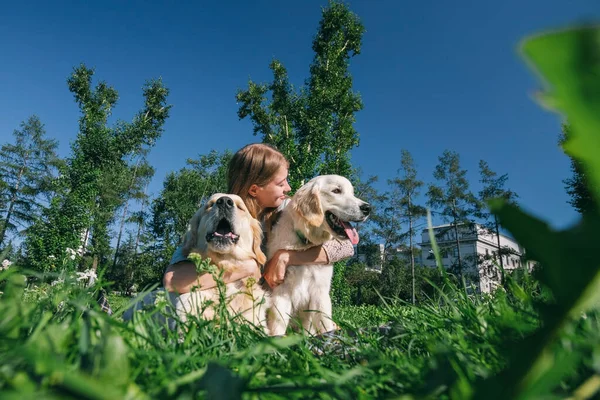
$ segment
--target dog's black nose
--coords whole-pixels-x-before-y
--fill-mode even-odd
[[[217,206],[218,206],[221,208],[228,209],[233,208],[234,204],[233,200],[229,197],[223,196],[224,197],[220,197],[216,202]]]
[[[363,203],[360,207],[360,209],[362,212],[364,216],[368,216],[370,214],[371,208],[370,204],[367,203]]]

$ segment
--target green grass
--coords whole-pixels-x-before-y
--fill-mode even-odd
[[[397,398],[401,396],[459,398],[475,389],[478,382],[496,374],[507,366],[507,349],[539,327],[539,320],[532,305],[534,288],[513,284],[514,290],[507,292],[500,290],[494,297],[469,295],[448,282],[438,298],[417,306],[397,304],[384,307],[345,307],[336,309],[334,318],[346,333],[339,341],[327,344],[318,339],[297,335],[272,340],[250,327],[228,320],[216,322],[197,320],[186,323],[187,333],[165,331],[149,317],[150,313],[139,313],[133,323],[124,324],[118,315],[131,299],[110,297],[117,316],[111,317],[97,310],[91,291],[73,282],[53,287],[43,284],[34,289],[24,289],[17,274],[4,273],[4,293],[0,298],[0,343],[0,390],[7,399],[32,397],[105,399],[126,398],[332,398]],[[598,314],[592,313],[571,321],[555,351],[565,355],[574,350],[581,356],[599,344]],[[582,356],[579,367],[555,382],[550,390],[556,394],[569,393],[578,387],[594,366],[595,356]],[[375,328],[388,323],[391,330],[382,336]]]

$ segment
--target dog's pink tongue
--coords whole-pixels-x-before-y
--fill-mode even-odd
[[[357,245],[359,242],[359,236],[355,228],[353,228],[350,224],[340,220],[341,225],[342,224],[347,235],[353,245]]]

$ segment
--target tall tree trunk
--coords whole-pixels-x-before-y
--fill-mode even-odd
[[[122,240],[122,234],[128,209],[129,200],[127,200],[124,207],[123,214],[121,219],[119,232],[116,245],[112,268],[115,268],[117,262],[118,256],[118,252],[120,248],[121,238]]]
[[[98,255],[94,253],[92,265],[92,269],[97,275],[98,262],[99,264]]]
[[[92,270],[97,273],[97,269],[99,261],[98,254],[96,248],[96,242],[95,238],[96,234],[95,227],[93,224],[90,228],[88,233],[91,232],[91,240],[90,240],[93,253],[92,254]]]
[[[136,235],[134,254],[137,254],[141,232],[143,222],[140,218],[140,221],[138,221],[138,227]],[[143,213],[145,206],[147,198],[147,192],[149,184],[149,182],[148,182],[145,187],[144,192],[144,196],[142,200],[141,208],[140,212],[140,216],[143,216]]]
[[[118,254],[120,247],[121,240],[128,209],[129,199],[127,199],[123,210],[123,214],[121,219],[119,232],[116,245],[112,268],[114,269],[116,265],[118,257]],[[130,192],[135,184],[135,181],[140,161],[140,159],[137,160],[136,166],[134,170],[132,180],[129,189]]]
[[[4,241],[6,232],[10,222],[10,218],[11,218],[16,198],[16,193],[14,193],[9,204],[9,207],[4,221],[3,222],[0,233],[0,247],[1,247]]]
[[[9,205],[5,219],[0,232],[0,246],[3,244],[5,237],[6,232],[10,222],[10,219],[12,215],[17,198],[17,194],[20,187],[21,180],[26,164],[20,170],[17,179],[13,193],[10,200]],[[25,164],[27,159],[25,158]]]
[[[409,241],[410,251],[411,263],[412,285],[412,304],[415,305],[415,263],[414,259],[413,238],[413,223],[411,207],[411,199],[409,195],[408,199],[409,219]]]
[[[89,235],[91,230],[91,227],[89,227],[85,229],[83,239],[82,237],[81,250],[81,254],[79,255],[83,256],[85,253],[89,239]]]
[[[455,200],[453,200],[453,223],[454,227],[455,239],[457,249],[458,261],[458,269],[459,279],[463,280],[462,279],[463,272],[460,245],[460,241],[458,232],[457,223],[456,209]]]
[[[505,274],[503,261],[503,257],[501,254],[501,245],[499,233],[499,225],[498,220],[496,215],[494,213],[495,234],[496,232],[497,237],[498,253],[500,259],[501,271],[501,284],[504,285],[505,281]]]

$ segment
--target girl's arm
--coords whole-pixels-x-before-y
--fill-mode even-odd
[[[354,256],[354,248],[350,240],[331,240],[320,246],[315,246],[305,250],[278,250],[271,259],[266,263],[263,276],[265,280],[272,288],[282,283],[284,279],[287,266],[292,265],[317,264],[326,265]]]
[[[193,262],[185,261],[169,265],[163,277],[163,285],[166,290],[170,292],[174,292],[180,294],[189,292],[195,287],[199,287],[201,291],[213,288],[217,285],[210,272],[200,275],[196,272],[196,268]],[[224,273],[223,280],[226,284],[251,276],[260,279],[260,270],[257,264],[254,260],[250,260],[240,265],[234,272]]]

